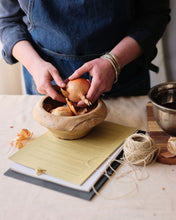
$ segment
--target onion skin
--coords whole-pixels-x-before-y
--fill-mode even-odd
[[[90,87],[90,81],[87,80],[83,78],[77,78],[79,79],[71,80],[67,83],[66,90],[68,99],[73,102],[77,102],[76,103],[82,100],[87,105],[91,105],[90,101],[87,99],[85,97]]]
[[[72,102],[67,99],[69,98],[66,98],[66,102],[68,106],[68,107],[71,111],[73,114],[73,115],[77,115],[77,112]]]
[[[73,116],[73,115],[72,111],[67,107],[65,106],[62,106],[58,107],[54,109],[51,110],[51,114],[55,115],[56,116]]]

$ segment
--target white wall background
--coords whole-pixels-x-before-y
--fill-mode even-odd
[[[160,83],[169,81],[167,79],[167,75],[166,71],[164,55],[163,50],[163,40],[160,40],[157,45],[158,53],[158,54],[154,60],[151,62],[159,67],[159,73],[155,73],[151,71],[150,74],[151,82],[151,86],[153,86]]]
[[[0,60],[0,94],[22,94],[22,88],[21,71],[21,67],[19,64],[11,65],[6,64],[4,60],[1,57]]]
[[[171,81],[176,81],[176,0],[170,0],[171,16],[171,20],[167,27],[167,29],[163,36],[163,44],[165,60],[167,72],[168,80]]]

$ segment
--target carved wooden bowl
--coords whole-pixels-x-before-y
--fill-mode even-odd
[[[56,101],[51,98],[47,96],[44,96],[35,106],[33,112],[33,116],[36,121],[41,125],[47,128],[52,134],[58,138],[65,139],[78,139],[85,136],[86,135],[90,132],[92,128],[104,121],[104,118],[105,120],[107,114],[107,110],[106,106],[103,101],[99,99],[97,102],[90,107],[87,113],[75,116],[57,116],[50,113],[51,110],[57,107],[64,105],[63,103]]]

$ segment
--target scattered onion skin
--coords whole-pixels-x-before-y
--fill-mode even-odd
[[[72,111],[67,107],[65,106],[62,106],[58,107],[54,109],[51,110],[51,114],[55,115],[56,116],[73,116],[73,115]]]
[[[78,79],[68,81],[66,88],[67,96],[70,101],[78,103],[81,99],[87,106],[91,105],[91,102],[85,97],[90,87],[90,81],[86,79],[82,78],[78,78]]]

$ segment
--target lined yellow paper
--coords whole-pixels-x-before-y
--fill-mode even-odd
[[[136,130],[133,128],[127,127],[104,121],[104,122],[97,126],[85,137],[81,139],[75,140],[66,140],[58,139],[48,132],[32,141],[23,148],[9,158],[10,159],[15,162],[23,165],[30,168],[37,169],[42,169],[46,170],[46,174],[62,179],[71,183],[79,185],[83,184],[86,179],[110,156],[123,142],[129,135]]]

